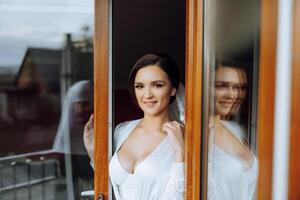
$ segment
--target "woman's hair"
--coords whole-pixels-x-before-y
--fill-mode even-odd
[[[142,68],[152,65],[154,65],[158,67],[166,73],[173,87],[177,90],[179,85],[180,79],[180,77],[177,63],[176,62],[172,57],[166,54],[160,53],[154,53],[152,54],[147,54],[142,57],[136,62],[131,71],[128,78],[129,82],[129,91],[134,104],[138,106],[137,99],[136,99],[134,83],[137,72]],[[170,104],[175,100],[176,96],[171,96],[169,104]]]
[[[216,71],[221,67],[232,68],[239,69],[243,70],[246,74],[249,74],[248,69],[249,68],[247,63],[243,62],[239,62],[231,58],[225,58],[227,59],[222,59],[216,60],[215,65],[214,63],[214,67],[211,67],[211,72],[215,72]]]
[[[230,58],[225,58],[227,59],[218,60],[215,62],[215,66],[211,69],[213,71],[212,75],[215,76],[215,72],[220,68],[232,68],[236,70],[243,81],[242,82],[241,89],[245,92],[245,96],[244,96],[241,104],[237,107],[236,108],[235,106],[236,110],[231,110],[231,112],[227,116],[223,116],[222,119],[225,120],[232,120],[236,119],[237,121],[238,117],[241,123],[246,124],[248,123],[248,121],[244,121],[248,119],[248,114],[249,98],[249,94],[251,91],[248,86],[252,84],[247,83],[249,79],[250,81],[248,70],[249,72],[249,66],[247,63],[240,61],[239,62],[235,60]],[[241,96],[241,93],[237,94]]]

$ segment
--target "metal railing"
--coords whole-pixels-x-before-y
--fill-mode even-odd
[[[22,194],[24,198],[25,192],[27,197],[25,198],[30,200],[37,199],[32,197],[36,195],[36,191],[32,188],[38,185],[40,188],[40,199],[45,199],[46,197],[45,183],[50,182],[48,181],[56,180],[61,178],[61,173],[59,160],[52,158],[48,159],[44,156],[40,156],[36,158],[17,156],[19,157],[8,158],[0,160],[0,199],[4,198],[3,196],[9,193],[10,195],[9,199],[13,199],[15,200],[19,199],[17,195],[18,191],[22,190]]]

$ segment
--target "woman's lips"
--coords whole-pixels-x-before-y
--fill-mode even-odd
[[[157,102],[158,101],[144,101],[144,104],[149,107],[150,107],[154,106]]]
[[[236,102],[232,101],[219,101],[219,105],[220,103],[221,105],[226,107],[230,106]]]

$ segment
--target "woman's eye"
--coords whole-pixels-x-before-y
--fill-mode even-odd
[[[242,92],[246,91],[247,87],[247,85],[243,85],[240,87],[241,91],[244,91]]]
[[[154,84],[154,87],[156,88],[160,88],[164,85],[160,84]]]
[[[234,85],[233,88],[235,90],[240,90],[240,86],[238,85]]]
[[[222,89],[226,87],[226,85],[224,84],[216,84],[215,87],[217,89]]]
[[[137,89],[140,89],[144,87],[141,85],[135,85],[136,90]]]

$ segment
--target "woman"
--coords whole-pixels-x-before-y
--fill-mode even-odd
[[[250,200],[255,199],[255,192],[258,170],[258,163],[256,157],[244,143],[244,133],[238,124],[232,121],[223,120],[237,113],[245,97],[245,83],[247,85],[245,72],[240,68],[229,65],[223,65],[219,64],[214,72],[214,82],[211,93],[213,94],[214,103],[213,107],[214,109],[210,111],[210,132],[209,136],[210,142],[208,166],[208,200]]]
[[[169,56],[161,54],[147,54],[138,60],[134,66],[129,76],[129,89],[134,103],[142,110],[144,114],[143,118],[122,123],[116,127],[114,135],[115,152],[110,160],[109,169],[109,173],[115,195],[117,200],[165,200],[169,199],[178,200],[183,200],[184,184],[184,152],[183,125],[177,122],[172,120],[168,110],[171,103],[175,100],[177,91],[179,84],[179,73],[176,62]],[[85,146],[91,158],[93,157],[93,142],[92,138],[93,122],[93,117],[91,117],[85,128]]]
[[[82,134],[85,124],[88,120],[93,110],[93,82],[86,80],[82,80],[72,85],[65,96],[64,101],[63,108],[57,133],[54,141],[53,150],[57,152],[72,154],[81,155],[86,155],[86,151],[84,147],[83,142]]]
[[[85,190],[91,189],[93,186],[93,172],[89,165],[89,159],[85,150],[83,140],[82,132],[83,132],[85,123],[87,122],[93,110],[93,83],[87,80],[83,80],[77,82],[71,86],[65,96],[64,101],[63,108],[61,116],[58,130],[55,138],[53,147],[53,151],[66,154],[65,159],[66,175],[68,180],[73,179],[73,184],[68,182],[67,183],[68,190],[73,187],[74,192],[74,196],[75,200],[80,199],[80,193]],[[73,173],[71,175],[66,171],[70,171]],[[71,159],[71,162],[69,162],[69,155]]]

